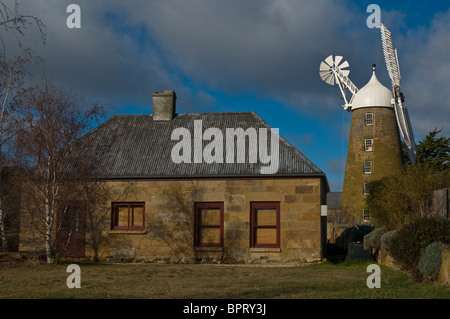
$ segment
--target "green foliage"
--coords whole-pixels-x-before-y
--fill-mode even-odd
[[[403,145],[403,157],[406,164],[404,173],[394,176],[388,176],[380,180],[376,180],[369,183],[367,187],[368,193],[366,199],[366,203],[373,221],[376,226],[386,226],[390,229],[400,229],[403,225],[413,221],[419,217],[432,217],[432,209],[431,205],[433,196],[433,191],[440,189],[449,187],[450,183],[450,138],[438,137],[441,130],[434,129],[417,146],[417,154],[415,162],[413,165],[407,160],[405,148]]]
[[[432,205],[433,191],[450,186],[450,170],[437,171],[430,166],[426,166],[418,163],[409,167],[401,174],[394,176],[388,176],[380,180],[373,181],[368,184],[368,194],[366,198],[366,203],[376,226],[386,226],[390,229],[399,229],[405,224],[411,222],[420,217],[428,217],[432,215]]]
[[[395,246],[395,236],[397,235],[398,231],[399,230],[391,230],[389,231],[388,231],[383,234],[382,235],[380,239],[381,245],[381,247],[385,249],[388,253],[390,253],[393,247],[394,244]]]
[[[428,134],[423,141],[420,142],[417,146],[417,153],[416,162],[421,164],[427,166],[431,167],[432,169],[441,171],[450,169],[450,138],[442,137],[436,137],[441,131],[436,129]]]
[[[434,242],[441,242],[446,245],[450,245],[450,220],[434,218],[420,218],[406,225],[396,233],[393,239],[396,243],[390,246],[390,253],[397,263],[405,270],[409,272],[417,278],[420,278],[420,273],[418,269],[418,265],[421,255],[422,249]]]
[[[382,235],[386,232],[386,227],[382,226],[383,227],[378,227],[376,228],[371,232],[364,237],[364,249],[369,251],[373,249],[378,250],[381,248],[381,244],[380,239]]]
[[[420,272],[433,280],[436,280],[439,274],[441,266],[442,260],[442,252],[447,246],[440,242],[434,242],[422,249],[422,253],[418,264],[418,268]]]

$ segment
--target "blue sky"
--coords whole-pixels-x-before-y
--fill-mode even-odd
[[[47,40],[45,46],[40,42],[37,32],[31,26],[22,42],[36,54],[46,59],[46,73],[70,88],[88,103],[102,101],[110,103],[112,107],[108,115],[123,113],[151,113],[151,92],[169,89],[177,91],[177,112],[209,112],[254,111],[259,115],[327,174],[332,191],[340,191],[342,187],[351,114],[341,108],[342,101],[339,89],[322,82],[318,74],[320,62],[330,54],[343,56],[350,64],[350,78],[360,89],[370,79],[373,62],[377,64],[377,76],[386,87],[391,87],[383,57],[379,29],[369,29],[366,24],[368,4],[378,4],[381,10],[381,20],[391,32],[398,52],[402,79],[402,85],[416,140],[421,140],[433,128],[443,128],[442,135],[450,136],[449,120],[450,116],[450,13],[448,1],[383,1],[215,0],[161,0],[139,1],[36,0],[32,1],[19,1],[21,11],[41,18],[46,25]],[[66,27],[67,7],[72,2],[81,7],[81,29],[70,29]]]

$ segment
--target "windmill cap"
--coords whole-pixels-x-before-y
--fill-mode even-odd
[[[360,108],[369,107],[388,107],[393,108],[392,102],[393,96],[390,90],[380,83],[376,76],[375,71],[375,65],[373,65],[373,73],[371,78],[369,82],[355,94],[351,102],[352,110]]]

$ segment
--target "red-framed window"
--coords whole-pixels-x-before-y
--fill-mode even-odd
[[[195,229],[194,234],[194,247],[223,247],[224,227],[224,206],[223,202],[195,202],[195,216],[194,225]]]
[[[250,242],[251,247],[260,248],[280,248],[280,202],[251,202],[251,214],[250,223],[251,229],[250,233],[251,237]]]
[[[120,203],[112,203],[112,223],[111,230],[145,230],[145,202],[122,202]]]
[[[85,218],[86,220],[85,204],[81,201],[71,200],[69,201],[59,201],[57,208],[57,229],[60,230],[81,231],[85,231]]]

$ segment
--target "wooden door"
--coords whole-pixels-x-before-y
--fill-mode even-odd
[[[61,202],[57,213],[57,227],[56,248],[59,255],[69,257],[85,257],[86,223],[86,213],[82,202],[77,201]]]

